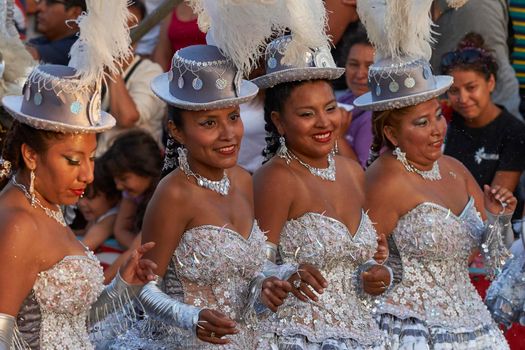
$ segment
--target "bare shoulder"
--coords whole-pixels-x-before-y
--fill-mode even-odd
[[[381,156],[368,167],[365,174],[367,191],[380,191],[386,194],[388,193],[392,193],[398,190],[406,181],[402,181],[405,173],[404,169],[401,169],[400,164],[398,161],[391,157]]]
[[[187,201],[190,190],[188,185],[188,180],[185,175],[181,173],[178,169],[177,169],[172,172],[163,178],[156,187],[154,195],[152,199],[156,201],[168,202],[173,204],[183,200]]]
[[[452,171],[457,175],[459,175],[465,178],[471,175],[468,169],[458,160],[452,157],[447,155],[443,155],[441,158],[442,165],[445,165],[446,168],[451,169],[448,171]]]
[[[344,173],[344,175],[355,179],[360,183],[364,183],[365,173],[363,169],[360,164],[356,161],[350,158],[341,156],[336,156],[335,158],[337,167],[338,165],[338,170],[341,169]]]
[[[279,200],[286,204],[291,201],[300,181],[299,177],[295,174],[293,172],[283,159],[278,158],[274,158],[257,170],[253,177],[253,183],[255,196],[256,200],[261,197],[270,198],[274,200]]]
[[[38,223],[34,217],[26,210],[22,208],[12,207],[5,207],[0,210],[0,249],[4,253],[11,251],[12,253],[23,252],[24,254],[33,252],[33,247],[39,247],[42,235],[39,234],[39,228]]]
[[[227,170],[227,173],[233,183],[238,184],[244,189],[249,189],[251,192],[252,186],[252,175],[247,171],[243,168],[239,166],[234,167]]]

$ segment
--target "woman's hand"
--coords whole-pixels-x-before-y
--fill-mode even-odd
[[[147,283],[155,279],[155,275],[153,271],[157,269],[157,265],[152,261],[148,259],[142,259],[144,254],[155,246],[155,242],[148,242],[135,249],[130,257],[120,270],[120,275],[128,284],[135,285],[139,285]]]
[[[498,185],[491,187],[487,185],[483,185],[484,195],[484,201],[485,209],[494,215],[508,215],[513,213],[515,209],[517,204],[517,200],[515,196],[509,190]]]
[[[262,288],[261,296],[261,300],[271,311],[276,312],[279,306],[283,304],[286,298],[293,288],[290,282],[278,279],[277,277],[269,277],[263,281]]]
[[[319,270],[312,265],[308,264],[301,264],[299,267],[297,272],[291,276],[288,280],[292,285],[292,293],[299,299],[305,303],[309,299],[313,301],[318,301],[318,298],[310,288],[311,286],[317,294],[322,294],[327,286],[328,288],[328,283],[319,271]]]
[[[389,254],[389,250],[387,240],[385,235],[383,234],[379,234],[377,241],[378,243],[378,247],[376,252],[373,258],[377,263],[382,264],[388,259]]]
[[[391,277],[387,268],[382,265],[374,265],[366,271],[362,273],[363,289],[366,293],[376,296],[381,294],[385,292],[392,281],[390,281]]]
[[[214,344],[226,344],[230,343],[230,339],[222,339],[223,336],[236,334],[238,333],[237,324],[231,319],[229,317],[218,311],[209,309],[203,309],[199,314],[199,320],[197,326],[197,337],[202,341]]]

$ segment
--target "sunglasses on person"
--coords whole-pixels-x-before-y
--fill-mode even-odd
[[[473,63],[478,61],[484,57],[484,53],[480,49],[476,48],[468,48],[460,50],[449,52],[442,56],[441,63],[441,67],[443,71],[450,67],[460,64],[466,64]]]

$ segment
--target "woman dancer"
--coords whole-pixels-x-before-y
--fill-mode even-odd
[[[2,100],[3,106],[15,119],[3,148],[0,163],[0,179],[5,186],[0,194],[0,297],[0,348],[77,349],[92,349],[86,323],[99,320],[131,297],[137,290],[132,284],[142,284],[155,277],[147,271],[156,268],[151,261],[137,261],[143,253],[152,247],[152,243],[143,245],[108,287],[104,288],[102,267],[94,255],[76,239],[75,235],[67,226],[59,206],[75,204],[93,178],[93,156],[96,146],[96,133],[110,128],[116,123],[112,116],[99,110],[100,79],[105,69],[115,70],[114,60],[119,58],[119,47],[114,51],[99,45],[110,57],[102,64],[89,65],[89,59],[70,67],[55,65],[42,65],[35,67],[25,84],[23,96],[5,96]],[[123,17],[127,16],[126,1],[112,3],[91,1],[89,9],[112,10]],[[77,63],[78,54],[86,55],[84,49],[95,55],[99,54],[86,39],[85,32],[80,34],[79,43],[84,50],[72,49],[73,61]],[[91,20],[96,13],[91,13],[82,19]],[[112,33],[120,33],[116,27]]]
[[[266,280],[262,274],[265,263],[265,236],[254,221],[252,185],[249,174],[236,165],[243,128],[238,105],[255,97],[259,89],[249,81],[235,80],[236,70],[232,62],[221,54],[217,47],[204,45],[185,47],[174,54],[171,71],[153,80],[152,89],[159,97],[171,105],[168,125],[172,139],[167,154],[173,156],[176,146],[178,157],[166,158],[165,172],[178,167],[162,179],[149,205],[144,219],[143,240],[155,239],[158,244],[148,256],[158,264],[157,274],[164,277],[147,285],[139,297],[149,317],[112,347],[125,349],[157,349],[161,347],[192,349],[216,349],[218,344],[227,344],[220,349],[253,349],[256,341],[253,331],[254,308],[263,287],[262,300],[274,311],[291,289],[291,285],[274,277]],[[296,270],[292,265],[280,276],[285,279]]]
[[[417,34],[407,27],[408,35],[399,40],[394,36],[385,36],[377,15],[382,9],[360,2],[358,7],[380,59],[369,69],[370,92],[353,101],[360,108],[374,110],[373,122],[374,140],[372,149],[375,160],[366,172],[367,207],[379,233],[389,235],[399,250],[402,267],[402,280],[386,295],[386,299],[379,309],[379,325],[388,338],[387,346],[392,349],[508,349],[507,343],[469,280],[468,273],[468,259],[477,249],[481,249],[492,275],[498,271],[508,254],[501,240],[502,231],[510,230],[510,218],[517,201],[507,189],[497,186],[493,187],[485,186],[482,192],[473,177],[461,163],[441,153],[447,125],[436,97],[445,92],[452,83],[451,76],[433,76],[428,62],[429,44],[423,40],[425,32]],[[386,21],[404,28],[416,18],[393,12],[394,7],[386,9]],[[428,8],[413,8],[416,16],[426,16]],[[384,147],[391,149],[377,158],[379,151]],[[387,48],[396,47],[391,53]]]
[[[256,218],[276,248],[276,252],[284,263],[308,263],[314,265],[324,277],[319,276],[313,292],[300,275],[293,283],[295,288],[305,295],[300,299],[288,299],[275,314],[261,324],[258,349],[360,349],[384,349],[380,332],[369,310],[360,298],[361,286],[361,273],[377,263],[372,259],[378,246],[375,230],[363,209],[364,201],[364,174],[358,163],[332,153],[339,130],[342,117],[329,81],[340,76],[344,70],[336,67],[327,48],[309,50],[299,59],[310,64],[305,68],[282,64],[282,55],[291,41],[291,36],[284,36],[270,43],[266,52],[267,74],[253,80],[260,88],[266,88],[265,111],[266,128],[269,134],[265,155],[269,160],[254,176]],[[366,290],[376,295],[384,292],[391,280],[386,268],[378,266],[373,268],[380,278]]]

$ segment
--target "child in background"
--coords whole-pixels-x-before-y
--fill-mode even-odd
[[[107,157],[102,157],[95,160],[94,181],[87,187],[83,197],[78,201],[78,207],[87,222],[85,233],[82,239],[83,243],[92,251],[96,251],[106,240],[112,236],[118,209],[117,205],[120,199],[120,193],[117,189],[112,176],[107,167]]]
[[[147,205],[159,180],[162,166],[161,150],[153,137],[141,130],[132,130],[121,135],[116,139],[105,155],[108,159],[107,164],[118,190],[122,191],[122,198],[117,215],[113,233],[119,244],[128,249],[141,242],[137,237],[141,229],[143,216]]]

